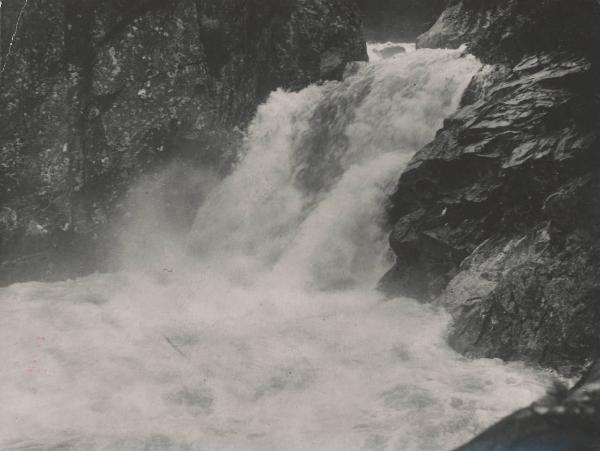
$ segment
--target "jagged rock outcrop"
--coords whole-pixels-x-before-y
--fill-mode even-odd
[[[187,166],[206,166],[225,171],[239,137],[234,128],[245,126],[257,107],[275,87],[298,88],[318,80],[341,77],[346,61],[367,59],[360,24],[360,14],[353,3],[340,0],[181,0],[166,2],[158,0],[41,0],[24,8],[11,55],[6,57],[6,71],[1,75],[0,112],[0,184],[3,188],[0,213],[0,283],[37,278],[53,279],[101,268],[111,225],[123,212],[122,194],[141,175],[180,160]],[[18,2],[4,2],[2,18],[2,55],[7,55],[9,39],[23,5]]]
[[[415,38],[429,29],[434,23],[447,4],[449,0],[358,0],[358,4],[364,15],[365,32],[367,39],[375,41],[414,42]]]
[[[600,5],[593,0],[560,1],[500,0],[485,2],[454,1],[431,30],[418,40],[420,46],[450,46],[464,43],[487,64],[471,83],[459,111],[446,122],[434,141],[417,154],[401,178],[391,201],[390,217],[394,225],[390,243],[397,256],[397,264],[381,281],[386,290],[444,303],[454,315],[454,325],[449,336],[452,346],[468,355],[528,361],[576,374],[586,362],[596,357],[600,348],[600,226],[600,84]]]
[[[544,398],[504,419],[465,445],[457,449],[457,451],[513,451],[548,450],[560,451],[597,450],[600,446],[600,392],[597,387],[600,380],[600,367],[596,364],[590,368],[578,383],[570,391],[559,385]]]
[[[540,0],[495,0],[483,2],[479,0],[452,0],[432,28],[418,38],[417,43],[418,47],[457,47],[462,44],[468,44],[471,52],[481,58],[483,62],[495,63],[504,62],[508,64],[517,62],[525,55],[547,52],[565,51],[592,57],[597,53],[597,44],[599,38],[597,2],[593,0]]]

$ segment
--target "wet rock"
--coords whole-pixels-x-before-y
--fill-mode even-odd
[[[340,54],[336,52],[329,51],[321,56],[320,68],[320,72],[321,78],[326,79],[341,79],[343,75],[345,68],[346,64]]]
[[[367,60],[366,48],[362,32],[360,14],[354,3],[341,0],[200,0],[199,5],[199,15],[201,19],[200,37],[207,54],[208,69],[217,81],[214,85],[218,99],[217,106],[220,123],[228,124],[245,123],[252,118],[257,104],[261,103],[275,87],[299,89],[320,79],[340,79],[348,61]]]
[[[392,294],[405,294],[446,305],[455,319],[449,336],[451,344],[466,355],[531,361],[570,374],[578,373],[584,364],[597,356],[600,343],[598,324],[600,256],[599,156],[600,132],[599,40],[600,7],[595,1],[539,2],[500,0],[484,5],[454,0],[435,26],[418,40],[421,46],[455,46],[465,43],[488,64],[473,79],[456,114],[447,120],[434,141],[417,153],[400,179],[388,213],[393,227],[389,242],[397,257],[396,265],[382,280],[382,288]]]
[[[596,0],[574,0],[567,2],[560,0],[546,0],[541,2],[532,0],[493,0],[483,3],[477,0],[451,0],[435,24],[417,40],[417,46],[434,48],[457,47],[467,43],[471,52],[478,55],[484,62],[494,63],[503,62],[515,63],[525,55],[546,52],[564,51],[577,55],[594,55],[597,51],[597,45],[600,40],[600,31],[598,24],[600,8]]]
[[[501,421],[467,444],[457,449],[461,451],[542,450],[568,451],[583,450],[594,450],[600,448],[600,389],[598,365],[596,363],[587,373],[570,391],[560,386],[541,400],[528,407],[517,412]]]

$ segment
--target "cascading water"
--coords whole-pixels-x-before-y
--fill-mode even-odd
[[[382,219],[386,197],[410,156],[432,138],[444,119],[456,109],[461,94],[480,64],[461,50],[418,50],[369,64],[355,65],[344,81],[312,86],[298,93],[276,91],[260,109],[248,132],[246,151],[233,173],[208,193],[188,237],[151,246],[152,252],[135,251],[144,265],[118,274],[93,276],[56,284],[32,283],[14,285],[0,291],[0,361],[0,447],[36,449],[144,449],[245,450],[450,449],[509,412],[541,396],[548,378],[525,367],[491,360],[468,360],[448,349],[444,337],[449,318],[443,311],[408,299],[386,300],[372,288],[389,263]]]

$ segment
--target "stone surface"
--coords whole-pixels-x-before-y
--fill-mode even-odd
[[[457,113],[447,120],[435,140],[418,153],[400,179],[389,209],[393,229],[390,240],[398,262],[382,280],[382,287],[390,293],[405,294],[445,304],[455,317],[449,342],[466,355],[529,361],[572,374],[579,372],[583,365],[596,357],[600,348],[599,310],[600,300],[599,168],[600,120],[599,52],[600,6],[594,1],[556,2],[498,0],[493,2],[454,1],[430,31],[419,39],[419,46],[455,46],[464,43],[488,64],[474,78]]]
[[[367,59],[358,10],[353,3],[340,0],[179,0],[168,2],[153,0],[40,0],[26,8],[0,83],[0,183],[2,187],[0,214],[0,283],[32,279],[54,279],[104,268],[113,225],[124,213],[123,195],[141,176],[178,163],[184,167],[201,167],[224,173],[235,156],[235,149],[242,136],[235,129],[247,125],[257,106],[277,87],[297,89],[318,80],[341,77],[346,62]],[[8,33],[13,31],[21,6],[18,2],[4,2],[2,20],[2,55],[7,55]],[[192,200],[194,192],[179,197]]]
[[[595,450],[600,447],[600,373],[600,367],[596,364],[590,368],[578,383],[570,390],[558,385],[546,397],[500,421],[472,441],[457,449],[457,451],[498,451],[513,450],[517,451],[546,450],[558,451]]]
[[[468,44],[470,51],[480,57],[484,62],[495,63],[502,62],[515,63],[525,55],[541,52],[566,51],[576,55],[593,55],[597,52],[600,33],[598,26],[598,2],[594,0],[492,0],[484,2],[480,0],[449,0],[448,6],[433,27],[417,39],[418,47],[457,47],[463,44]]]

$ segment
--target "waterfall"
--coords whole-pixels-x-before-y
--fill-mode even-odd
[[[453,352],[445,342],[448,314],[410,299],[385,300],[373,287],[389,263],[384,216],[386,198],[411,155],[432,139],[446,117],[451,116],[479,63],[461,50],[412,50],[348,68],[344,81],[311,86],[299,92],[275,91],[259,109],[248,131],[244,151],[232,173],[219,183],[207,183],[207,193],[188,236],[174,238],[152,233],[128,271],[51,284],[26,282],[0,290],[1,381],[0,448],[63,445],[61,449],[320,450],[376,449],[437,450],[456,446],[511,411],[532,402],[544,392],[548,377],[524,366],[483,359],[471,361]]]
[[[191,246],[202,259],[217,258],[220,270],[233,271],[238,278],[246,271],[260,273],[271,270],[273,266],[294,268],[279,275],[293,278],[300,271],[311,281],[323,286],[366,282],[381,275],[384,270],[380,260],[385,249],[385,239],[379,226],[385,199],[405,164],[414,153],[432,139],[446,117],[456,109],[461,95],[479,65],[475,59],[460,51],[424,50],[372,64],[357,65],[342,83],[332,82],[319,86],[312,86],[298,93],[276,92],[259,110],[249,129],[247,153],[233,174],[213,192],[198,213],[191,239]]]

